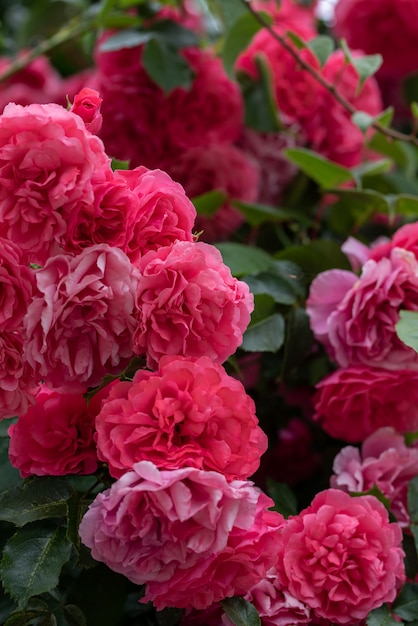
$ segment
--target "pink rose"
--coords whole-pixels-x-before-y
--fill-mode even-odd
[[[0,334],[0,419],[13,417],[25,413],[29,405],[33,403],[32,391],[36,388],[32,373],[26,362],[22,359],[23,345],[22,339],[18,333],[5,331]]]
[[[16,244],[0,237],[0,284],[1,288],[0,309],[0,331],[12,331],[20,329],[32,296],[34,285],[33,272],[27,267],[21,263],[21,250]]]
[[[396,247],[405,249],[413,253],[418,260],[418,222],[406,224],[397,230],[390,241],[384,242],[373,247],[369,252],[369,258],[378,261],[384,257],[390,257],[392,249]]]
[[[361,365],[339,369],[319,382],[314,399],[315,413],[314,418],[328,434],[335,438],[350,442],[362,441],[380,427],[391,426],[401,433],[418,431],[418,372],[409,370],[387,370]]]
[[[398,339],[395,329],[400,309],[418,310],[418,261],[412,253],[400,248],[394,248],[389,257],[376,262],[372,260],[367,261],[358,280],[353,279],[353,284],[338,303],[336,296],[333,303],[328,303],[329,297],[326,293],[326,282],[330,280],[334,284],[342,274],[341,270],[331,270],[317,277],[312,283],[310,295],[307,302],[307,311],[312,321],[312,327],[316,337],[323,343],[334,360],[341,366],[362,364],[390,369],[409,368],[418,369],[418,358],[416,352]],[[342,285],[336,295],[340,295],[344,289]],[[350,285],[348,278],[344,285]]]
[[[230,480],[248,478],[258,467],[260,457],[267,449],[267,437],[258,425],[254,402],[246,393],[241,383],[226,374],[225,370],[207,357],[192,359],[172,356],[162,358],[157,372],[138,370],[132,383],[122,382],[113,387],[96,420],[98,453],[100,458],[108,464],[111,475],[118,478],[138,461],[150,460],[159,468],[174,469],[186,466],[221,472]]]
[[[101,128],[103,119],[100,111],[100,107],[103,100],[100,96],[98,91],[85,87],[80,92],[75,95],[70,111],[81,117],[85,124],[87,129],[93,134],[97,134]]]
[[[111,172],[102,142],[87,131],[81,119],[58,105],[51,104],[41,105],[35,104],[24,107],[10,103],[0,118],[0,235],[15,242],[33,262],[43,263],[48,256],[54,241],[60,242],[66,231],[68,219],[82,202],[92,202],[94,198],[92,180],[104,178]]]
[[[230,270],[223,262],[218,250],[209,244],[178,241],[172,245],[148,252],[141,260],[139,267],[141,274],[137,293],[138,325],[134,337],[134,351],[139,355],[146,354],[148,367],[155,369],[160,358],[166,354],[192,357],[207,356],[219,364],[223,362],[241,345],[243,333],[248,325],[253,307],[253,297],[245,283],[232,277]]]
[[[43,379],[50,387],[72,392],[83,391],[89,386],[98,385],[105,374],[118,374],[127,366],[132,356],[132,336],[135,326],[135,321],[133,316],[135,295],[138,277],[135,269],[121,250],[103,244],[87,248],[74,258],[63,254],[50,258],[43,268],[36,271],[37,290],[24,321],[26,330],[25,357],[36,372],[38,380]]]
[[[280,5],[274,0],[258,0],[251,3],[257,11],[261,11],[269,13],[273,18],[275,24],[285,26],[287,30],[298,31],[302,24],[305,29],[312,29],[312,36],[316,36],[315,10],[317,5],[317,0],[304,4],[294,0],[281,0]]]
[[[172,177],[183,185],[187,194],[192,198],[213,190],[221,190],[225,192],[227,198],[224,204],[210,218],[201,215],[197,217],[195,229],[198,233],[203,230],[201,239],[208,242],[219,241],[236,230],[245,221],[243,215],[231,204],[230,200],[240,200],[251,202],[257,200],[259,177],[259,169],[254,161],[243,152],[234,146],[224,145],[211,145],[213,146],[193,148],[186,151],[171,163],[167,164],[167,169]]]
[[[403,76],[418,69],[418,53],[416,43],[418,32],[418,6],[415,0],[339,0],[336,6],[335,15],[335,32],[339,38],[345,38],[351,48],[363,50],[367,54],[379,53],[383,55],[384,63],[378,75],[389,78]]]
[[[136,584],[146,584],[146,593],[141,602],[152,601],[158,610],[168,606],[204,609],[223,598],[244,593],[245,585],[254,586],[276,561],[274,547],[277,542],[277,529],[284,523],[281,515],[265,510],[273,502],[247,481],[228,482],[222,474],[191,468],[159,471],[152,462],[143,461],[135,465],[132,471],[126,473],[106,491],[98,495],[81,522],[79,531],[83,543],[91,548],[93,558],[106,563],[113,570],[123,574]]]
[[[132,191],[135,201],[131,208],[131,222],[125,251],[133,263],[138,263],[140,259],[146,252],[170,245],[177,240],[193,242],[192,231],[196,215],[195,207],[186,195],[185,191],[182,186],[174,181],[167,173],[160,170],[151,170],[142,166],[132,170],[121,170],[115,172],[115,178],[123,180],[128,190]]]
[[[401,526],[408,526],[410,522],[407,506],[407,490],[409,481],[418,474],[418,448],[410,448],[405,445],[404,437],[389,426],[376,431],[364,441],[360,452],[357,448],[350,446],[343,448],[335,458],[333,466],[334,475],[330,479],[331,486],[349,492],[358,492],[367,491],[376,486],[391,503],[391,510]]]
[[[354,498],[339,490],[329,489],[316,495],[311,505],[296,516],[290,518],[282,530],[282,546],[279,550],[278,572],[282,591],[286,591],[312,609],[315,614],[336,624],[353,624],[365,618],[369,612],[387,602],[392,602],[405,579],[401,529],[396,523],[389,523],[387,511],[377,499],[371,496],[362,496]]]
[[[96,471],[98,464],[95,443],[93,437],[95,416],[100,409],[101,399],[106,395],[107,390],[95,395],[87,404],[85,398],[80,394],[61,394],[42,385],[35,397],[35,404],[25,413],[20,416],[17,422],[9,428],[10,441],[9,454],[11,464],[20,470],[21,477],[25,478],[31,475],[46,476],[58,476],[70,474],[90,474]]]

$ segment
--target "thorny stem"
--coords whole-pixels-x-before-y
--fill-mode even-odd
[[[359,112],[337,89],[334,84],[329,82],[313,67],[302,57],[294,46],[282,35],[274,30],[274,29],[265,18],[252,7],[249,0],[241,0],[241,1],[262,27],[266,29],[276,41],[280,43],[283,48],[290,53],[300,66],[312,76],[340,103],[342,107],[352,115]],[[418,138],[413,134],[405,134],[384,126],[377,121],[372,121],[371,127],[388,137],[392,139],[414,144],[418,147]]]

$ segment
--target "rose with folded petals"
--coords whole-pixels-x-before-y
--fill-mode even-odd
[[[0,285],[1,289],[0,306],[0,331],[10,331],[19,330],[21,326],[29,304],[31,300],[34,287],[34,281],[33,272],[27,267],[21,263],[21,250],[16,244],[4,238],[0,237]]]
[[[248,481],[227,481],[222,474],[191,468],[159,471],[152,462],[143,461],[135,465],[132,471],[126,473],[106,491],[98,495],[83,518],[79,530],[82,541],[91,549],[93,558],[104,563],[113,570],[123,574],[136,584],[146,584],[146,593],[141,602],[152,601],[158,610],[169,607],[204,609],[223,598],[241,594],[264,577],[277,558],[278,529],[285,523],[282,516],[266,509],[274,503]]]
[[[132,356],[132,335],[135,327],[134,304],[138,278],[138,273],[121,250],[103,244],[87,248],[74,258],[63,254],[50,258],[43,268],[36,271],[37,289],[24,321],[26,333],[26,339],[24,348],[25,358],[34,369],[38,380],[43,379],[48,386],[72,392],[83,391],[89,386],[96,386],[106,374],[118,374],[127,366]]]
[[[254,402],[246,393],[241,383],[228,375],[222,367],[206,357],[191,359],[175,356],[162,358],[157,372],[138,370],[132,382],[122,382],[113,387],[96,420],[98,454],[100,458],[108,464],[111,475],[118,478],[138,461],[150,460],[159,468],[174,469],[186,466],[221,472],[229,479],[244,479],[253,474],[258,467],[260,457],[267,449],[267,437],[258,425]]]
[[[100,96],[98,91],[87,87],[84,87],[81,91],[74,96],[74,100],[70,110],[71,112],[76,114],[83,119],[87,129],[91,133],[96,134],[98,133],[102,125],[103,118],[100,112],[100,107],[103,100]]]
[[[410,370],[390,370],[371,367],[364,365],[345,368],[341,368],[323,379],[316,386],[317,391],[313,399],[315,411],[314,418],[328,434],[335,438],[350,442],[358,442],[362,441],[380,427],[391,426],[401,433],[418,431],[418,372]]]
[[[50,390],[43,384],[35,396],[35,404],[25,413],[20,415],[18,421],[9,428],[10,441],[9,456],[11,464],[18,469],[23,478],[33,475],[42,476],[58,476],[70,474],[91,474],[96,471],[98,464],[95,441],[93,437],[95,428],[94,423],[95,417],[100,409],[101,401],[107,395],[107,390],[100,391],[87,403],[82,394],[64,394]]]
[[[405,580],[404,553],[402,549],[402,532],[397,523],[389,523],[388,513],[382,503],[372,496],[362,496],[354,498],[339,490],[329,489],[316,495],[311,505],[296,516],[289,518],[281,533],[281,546],[278,550],[279,558],[277,568],[281,589],[307,605],[318,617],[329,620],[334,624],[353,624],[367,617],[369,612],[387,602],[392,602]]]
[[[245,283],[232,277],[230,270],[223,262],[219,251],[209,244],[178,241],[172,245],[160,248],[156,251],[151,251],[142,257],[139,267],[141,273],[136,300],[138,324],[134,336],[134,351],[139,355],[146,354],[148,368],[155,369],[160,358],[165,355],[177,355],[190,357],[207,356],[217,363],[223,363],[241,345],[243,334],[248,325],[253,307],[253,297]]]
[[[0,419],[13,417],[25,413],[30,405],[34,402],[32,393],[36,387],[31,369],[23,359],[22,355],[23,349],[23,341],[18,333],[5,331],[0,334]]]
[[[407,506],[407,494],[408,484],[411,479],[418,475],[418,449],[413,447],[407,447],[403,436],[396,432],[394,428],[388,427],[378,429],[363,442],[361,450],[352,446],[348,446],[342,449],[334,459],[333,468],[334,473],[331,477],[330,482],[331,486],[349,492],[358,492],[367,491],[376,486],[390,502],[391,510],[401,526],[408,526],[410,522]]]
[[[83,121],[76,115],[55,104],[35,104],[25,107],[10,103],[0,118],[0,235],[15,242],[33,262],[43,264],[55,242],[60,242],[65,234],[69,217],[83,202],[93,202],[94,196],[92,181],[106,178],[111,172],[109,159],[105,154],[102,142],[86,130]]]
[[[414,254],[418,260],[418,222],[406,224],[396,231],[390,241],[385,242],[371,248],[368,255],[372,260],[379,261],[381,258],[390,256],[392,249],[396,247],[408,250]]]

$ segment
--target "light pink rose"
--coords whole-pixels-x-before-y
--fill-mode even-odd
[[[80,92],[75,95],[70,111],[78,115],[82,118],[88,131],[96,135],[100,130],[103,118],[100,112],[100,107],[103,100],[100,96],[98,91],[92,89],[85,86]]]
[[[123,574],[136,584],[146,584],[146,593],[141,602],[152,601],[158,610],[168,606],[203,609],[224,598],[243,593],[246,585],[252,586],[261,579],[276,560],[277,529],[284,523],[281,515],[265,510],[273,502],[247,481],[228,482],[222,474],[191,468],[159,471],[152,462],[143,461],[135,465],[132,471],[126,473],[106,491],[98,495],[81,522],[79,531],[83,543],[91,548],[93,558],[106,563],[113,570]]]
[[[350,442],[359,442],[364,440],[380,427],[391,426],[401,433],[418,431],[418,372],[410,370],[387,370],[360,365],[339,369],[316,384],[317,391],[313,399],[315,408],[314,418],[328,434],[335,438]]]
[[[195,228],[197,232],[203,231],[200,239],[207,242],[219,241],[235,231],[245,220],[243,215],[229,201],[238,200],[252,202],[257,199],[259,179],[259,169],[256,162],[236,147],[222,144],[188,149],[174,161],[166,166],[172,177],[182,184],[188,196],[192,198],[213,190],[220,190],[225,192],[227,201],[210,217],[198,215]]]
[[[174,354],[188,357],[207,356],[219,364],[223,362],[241,345],[243,333],[248,325],[253,307],[253,297],[245,283],[232,277],[230,270],[223,262],[219,250],[208,244],[177,241],[172,245],[148,252],[141,260],[139,267],[141,274],[137,293],[138,325],[134,337],[134,351],[139,355],[146,354],[148,367],[154,370],[161,356]]]
[[[125,251],[133,263],[138,263],[140,259],[146,252],[170,245],[177,240],[193,242],[192,230],[196,216],[195,207],[186,195],[185,190],[165,172],[158,169],[154,171],[142,166],[132,170],[120,170],[115,172],[115,177],[122,180],[135,198],[135,202],[131,206],[131,214],[129,234]]]
[[[341,247],[341,251],[346,255],[350,262],[352,267],[353,271],[359,271],[369,258],[370,252],[370,248],[360,241],[353,237],[349,236],[346,240]]]
[[[33,397],[32,393],[36,387],[31,370],[23,359],[22,355],[23,349],[23,342],[21,337],[18,333],[3,331],[0,335],[0,419],[13,417],[25,413],[29,405],[33,403]]]
[[[126,256],[121,250],[103,244],[87,248],[74,258],[63,254],[51,258],[44,267],[36,272],[37,290],[24,321],[27,336],[24,348],[26,359],[34,369],[39,380],[43,379],[48,386],[72,392],[85,390],[88,386],[98,385],[105,374],[118,374],[127,366],[132,356],[132,336],[135,326],[133,314],[138,275]]]
[[[21,250],[16,244],[0,237],[0,285],[1,289],[0,306],[0,331],[12,331],[21,329],[22,323],[31,299],[34,286],[34,281],[33,272],[27,267],[21,263]]]
[[[289,518],[281,534],[282,545],[279,549],[279,560],[277,566],[281,588],[312,609],[313,613],[335,624],[353,624],[365,618],[369,612],[387,602],[392,602],[405,579],[401,528],[395,523],[389,523],[388,514],[382,503],[372,496],[362,496],[354,498],[339,490],[329,489],[316,495],[311,505],[296,516]]]
[[[401,526],[408,526],[410,522],[407,506],[407,490],[409,481],[418,474],[418,449],[407,447],[403,436],[396,432],[394,428],[386,427],[376,431],[365,440],[361,449],[350,446],[343,448],[335,458],[333,466],[334,475],[332,475],[330,481],[331,487],[341,489],[347,492],[358,492],[367,491],[375,486],[388,498],[391,504],[391,510]]]
[[[61,394],[42,385],[35,397],[35,404],[19,417],[18,421],[9,428],[10,441],[9,454],[11,464],[18,469],[23,478],[33,475],[44,476],[57,476],[71,474],[90,474],[96,471],[98,464],[95,443],[93,437],[95,416],[100,409],[101,401],[108,391],[103,390],[97,394],[87,403],[82,394]]]
[[[241,383],[226,374],[225,370],[207,357],[192,359],[174,356],[161,358],[157,372],[138,370],[132,382],[122,382],[113,387],[96,420],[98,454],[101,459],[108,464],[111,475],[118,478],[138,461],[151,460],[158,468],[174,469],[186,466],[221,472],[230,480],[248,478],[258,467],[260,457],[267,449],[267,437],[258,425],[254,402],[246,393]]]
[[[106,178],[111,170],[102,142],[87,131],[82,120],[76,115],[55,104],[35,104],[24,107],[10,103],[0,118],[0,235],[11,240],[20,246],[25,254],[29,255],[31,261],[44,263],[55,241],[60,242],[66,231],[68,219],[81,203],[93,201],[93,191],[92,180]]]
[[[395,329],[401,309],[418,310],[418,261],[412,253],[400,248],[394,248],[388,257],[376,262],[370,259],[363,267],[361,275],[353,284],[340,301],[329,302],[329,297],[326,293],[326,281],[330,278],[333,285],[342,274],[341,270],[331,270],[313,281],[307,304],[307,311],[312,321],[312,327],[316,338],[324,344],[333,359],[342,367],[361,364],[390,369],[409,368],[418,369],[418,358],[416,352],[398,339]],[[341,289],[336,295],[342,293],[342,284]]]
[[[388,78],[403,76],[418,69],[418,52],[416,44],[418,33],[418,6],[415,0],[339,0],[336,6],[335,15],[335,32],[339,38],[345,38],[351,48],[363,50],[367,54],[379,53],[383,55],[384,63],[378,75]]]

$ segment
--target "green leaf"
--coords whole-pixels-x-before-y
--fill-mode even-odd
[[[385,604],[380,607],[372,611],[369,615],[367,619],[367,626],[404,626],[402,622],[396,621],[391,615],[388,606]]]
[[[414,101],[412,102],[411,103],[411,112],[414,118],[417,119],[418,119],[418,102]]]
[[[239,18],[248,13],[248,10],[244,3],[240,0],[229,0],[225,2],[225,0],[216,0],[216,3],[222,16],[224,23],[229,30]]]
[[[285,323],[283,318],[280,314],[276,313],[265,319],[249,326],[244,335],[241,348],[248,352],[277,352],[283,344],[284,340]]]
[[[392,196],[392,199],[396,213],[406,215],[411,215],[415,217],[418,215],[418,197],[412,195],[404,194],[398,194],[400,195]]]
[[[256,203],[248,203],[236,200],[231,203],[245,216],[247,222],[252,226],[257,227],[266,222],[282,222],[295,221],[299,223],[303,223],[306,227],[312,226],[313,222],[299,211],[276,208],[267,205]]]
[[[352,63],[357,72],[359,79],[359,85],[358,92],[361,91],[361,88],[366,80],[371,76],[375,74],[382,64],[383,60],[382,55],[378,54],[375,54],[352,58]]]
[[[308,47],[308,43],[306,42],[298,35],[295,32],[288,30],[286,34],[287,36],[296,47],[298,50],[304,49]]]
[[[345,219],[350,216],[353,223],[353,228],[358,228],[366,223],[374,214],[378,213],[391,214],[394,210],[389,203],[388,197],[383,194],[372,190],[346,189],[333,189],[329,192],[338,196],[339,200],[338,204],[333,207],[331,211],[333,221],[338,220],[338,212],[343,213],[342,218]]]
[[[69,604],[63,607],[64,615],[69,626],[88,626],[86,618],[83,612],[75,605]]]
[[[307,244],[295,246],[291,246],[283,250],[275,256],[279,259],[287,259],[297,264],[304,272],[307,279],[311,280],[319,273],[329,269],[337,268],[351,270],[351,265],[347,258],[341,250],[339,244],[333,241],[323,239],[310,242]]]
[[[290,314],[287,321],[284,354],[282,369],[282,376],[285,380],[295,369],[299,367],[310,353],[313,343],[313,334],[310,325],[309,317],[304,309],[299,307],[291,310]]]
[[[398,338],[406,345],[412,348],[418,353],[418,311],[399,310],[400,320],[396,323],[395,328]]]
[[[126,48],[133,48],[148,42],[155,37],[154,33],[151,31],[143,31],[126,29],[111,36],[99,45],[99,52],[105,52],[114,51]]]
[[[338,165],[308,149],[302,148],[293,148],[284,150],[284,154],[290,161],[294,163],[308,176],[324,189],[329,189],[349,181],[353,181],[353,175],[348,169]]]
[[[186,47],[198,45],[199,41],[198,37],[195,32],[186,28],[180,24],[171,20],[166,19],[164,20],[159,20],[152,25],[151,30],[155,37],[168,44],[177,50]]]
[[[392,606],[392,611],[398,616],[408,622],[418,619],[418,583],[406,583],[403,587]]]
[[[114,158],[112,158],[111,165],[113,171],[120,170],[128,170],[130,165],[130,161],[128,160],[121,160]]]
[[[212,217],[220,207],[224,204],[227,198],[227,194],[224,190],[216,189],[200,195],[191,199],[195,207],[198,214],[207,217]]]
[[[8,451],[10,438],[7,433],[8,428],[16,421],[16,417],[12,419],[4,419],[0,421],[0,493],[9,488],[22,484],[22,480],[19,471],[13,467],[10,463]]]
[[[394,107],[392,106],[387,107],[387,108],[374,118],[379,123],[386,128],[390,127],[394,117]]]
[[[360,179],[365,178],[369,176],[375,176],[387,172],[391,170],[393,166],[393,161],[387,158],[363,163],[350,169],[356,179],[358,178]]]
[[[351,121],[364,133],[369,129],[374,122],[374,117],[367,113],[363,111],[356,111],[351,117]]]
[[[274,300],[270,295],[266,294],[255,294],[254,297],[254,310],[251,316],[251,323],[255,324],[271,316],[275,308],[275,304]]]
[[[157,85],[161,87],[166,94],[170,93],[174,88],[181,87],[187,89],[191,86],[193,78],[193,72],[187,61],[181,55],[175,47],[161,39],[153,39],[149,40],[145,47],[142,56],[142,62],[145,69],[149,76]]]
[[[254,274],[269,269],[273,264],[273,260],[267,252],[259,248],[231,242],[215,244],[221,253],[224,263],[229,266],[233,275],[237,277],[241,277],[247,274]]]
[[[345,39],[341,39],[340,42],[340,46],[344,54],[345,61],[348,65],[348,63],[352,63],[353,60],[351,52]]]
[[[415,176],[416,166],[416,155],[412,146],[408,146],[405,142],[390,139],[381,133],[374,133],[368,144],[370,148],[393,159],[400,167],[406,171],[407,176]]]
[[[15,535],[6,543],[0,565],[0,573],[5,591],[17,602],[19,606],[23,607],[31,596],[40,594],[51,590],[57,586],[62,567],[69,559],[71,552],[71,543],[67,540],[64,528],[42,522],[35,522],[25,526],[17,531]]]
[[[406,577],[410,580],[415,580],[416,576],[418,572],[418,560],[417,549],[415,543],[414,536],[404,531],[403,534],[402,547],[405,553],[405,558],[404,560]]]
[[[267,480],[267,493],[273,500],[275,505],[274,510],[282,514],[286,519],[291,515],[297,515],[298,511],[296,498],[290,487],[285,483],[276,482],[268,477]]]
[[[253,294],[267,294],[271,296],[276,303],[287,305],[291,305],[295,303],[297,298],[294,290],[290,281],[280,276],[267,272],[263,272],[258,274],[249,276],[244,278],[244,281],[249,285],[250,289]]]
[[[174,608],[167,607],[161,611],[156,611],[156,621],[159,626],[174,626],[179,623],[179,621],[182,615],[183,611],[182,609]]]
[[[410,518],[413,523],[418,524],[418,476],[416,476],[412,479],[411,479],[408,485],[408,510]]]
[[[254,606],[244,598],[235,596],[237,597],[227,598],[221,602],[222,607],[225,613],[235,626],[261,626],[260,618]]]
[[[325,35],[320,35],[312,39],[307,43],[307,47],[313,52],[320,63],[321,67],[323,66],[335,48],[334,40],[330,37]]]
[[[371,488],[366,491],[356,492],[352,492],[349,494],[353,497],[359,497],[367,495],[373,496],[383,504],[388,511],[390,510],[390,501],[375,484]]]
[[[416,101],[418,101],[418,73],[414,73],[403,79],[403,90],[405,98],[409,103]]]
[[[277,108],[273,94],[272,81],[269,68],[265,59],[262,55],[256,55],[254,60],[258,70],[259,78],[255,81],[244,73],[240,73],[238,77],[243,95],[245,112],[245,125],[260,132],[274,132],[280,129],[280,125],[279,121]]]
[[[249,11],[239,17],[227,33],[222,52],[222,57],[225,69],[230,77],[234,77],[234,70],[235,62],[239,55],[249,44],[256,33],[261,29],[261,25]]]

